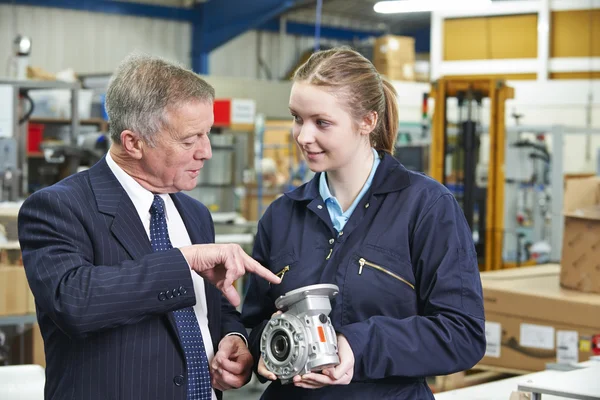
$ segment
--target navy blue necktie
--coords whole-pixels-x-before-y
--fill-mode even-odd
[[[188,307],[173,312],[186,359],[187,369],[187,400],[211,400],[212,396],[209,367],[201,332],[195,313],[192,307]],[[150,209],[151,216],[150,227],[150,235],[153,252],[165,251],[173,248],[168,233],[163,200],[160,196],[155,195],[154,200]]]

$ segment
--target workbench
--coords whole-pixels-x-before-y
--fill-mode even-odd
[[[575,399],[596,400],[600,399],[600,356],[574,366],[585,368],[573,371],[548,370],[514,377],[470,387],[434,394],[435,400],[509,400],[512,392],[525,391],[526,386],[544,395],[540,397],[532,397],[531,400],[564,400]],[[555,387],[561,390],[550,391],[552,383],[557,383]],[[571,397],[575,395],[589,395],[590,393],[594,394],[587,397]],[[589,375],[593,375],[596,379],[590,379]]]

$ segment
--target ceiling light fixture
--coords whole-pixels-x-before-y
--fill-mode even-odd
[[[491,0],[396,0],[394,1],[379,1],[374,6],[374,11],[378,13],[388,14],[399,13],[423,12],[438,11],[442,11],[467,10],[484,8],[490,6],[492,2]]]

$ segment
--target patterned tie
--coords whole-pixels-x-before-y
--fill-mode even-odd
[[[187,400],[212,400],[212,395],[208,362],[200,328],[194,311],[192,307],[188,307],[173,312],[186,359],[188,380]],[[151,216],[150,227],[150,235],[153,252],[165,251],[173,248],[168,233],[164,208],[164,200],[159,196],[155,194],[153,203],[150,209]]]

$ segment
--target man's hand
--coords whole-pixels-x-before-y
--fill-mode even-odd
[[[354,365],[354,354],[347,340],[342,334],[337,334],[338,348],[338,353],[340,360],[340,364],[335,367],[326,369],[318,373],[309,373],[302,376],[294,376],[293,381],[295,386],[310,389],[315,389],[330,385],[346,385],[350,383],[353,377]]]
[[[271,283],[278,284],[281,282],[280,278],[264,267],[245,253],[243,249],[237,244],[203,244],[181,247],[180,250],[187,261],[191,268],[218,288],[225,296],[232,305],[237,307],[240,303],[240,298],[238,292],[233,286],[233,282],[248,272],[254,273],[264,278]]]
[[[213,388],[223,391],[234,388],[239,388],[247,382],[252,371],[253,359],[251,354],[242,338],[236,335],[230,335],[223,338],[219,343],[218,350],[213,359],[210,366],[211,372],[211,381]]]

